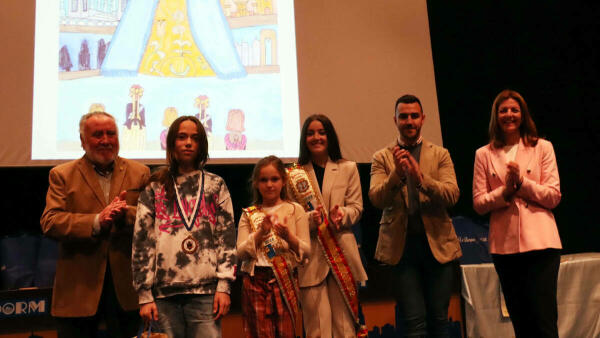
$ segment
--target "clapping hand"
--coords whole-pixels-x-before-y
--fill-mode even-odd
[[[101,228],[104,230],[110,229],[114,222],[119,219],[124,215],[127,210],[127,205],[125,200],[126,196],[126,191],[122,191],[118,196],[99,213],[99,218],[98,218]]]
[[[507,171],[505,179],[505,187],[503,195],[505,200],[511,199],[515,192],[516,192],[522,181],[520,174],[519,164],[513,161],[507,162]]]
[[[522,182],[522,178],[520,175],[520,171],[519,164],[513,161],[511,161],[507,163],[507,182],[511,182],[512,183],[514,187],[516,187]]]
[[[312,222],[317,226],[321,224],[323,221],[323,207],[320,203],[315,210],[311,211],[310,216],[312,218]]]
[[[257,230],[257,244],[261,243],[265,240],[268,235],[269,231],[273,228],[273,222],[276,218],[278,216],[274,215],[271,215],[267,214],[264,218]]]
[[[402,149],[398,146],[393,147],[393,152],[395,168],[397,175],[401,177],[403,180],[406,176],[407,172],[407,164],[405,160],[405,159],[408,153],[409,156],[409,152],[404,149]]]
[[[341,225],[344,215],[343,209],[342,209],[336,204],[330,211],[330,219],[337,231],[339,231],[341,227]]]
[[[284,217],[283,222],[279,222],[279,221],[276,215],[273,215],[275,219],[274,218],[273,226],[273,230],[278,236],[288,242],[290,237],[290,233],[289,229],[286,224],[287,222],[287,217]]]
[[[408,150],[395,146],[393,151],[394,155],[394,160],[396,168],[397,173],[401,178],[405,178],[408,175],[412,177],[414,181],[418,184],[422,183],[422,175],[420,169],[420,167],[418,163]]]

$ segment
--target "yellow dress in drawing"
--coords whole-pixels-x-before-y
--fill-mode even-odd
[[[160,0],[155,14],[151,33],[139,69],[139,73],[157,76],[174,77],[184,77],[215,76],[215,73],[195,43],[190,29],[189,18],[186,4],[186,0]]]

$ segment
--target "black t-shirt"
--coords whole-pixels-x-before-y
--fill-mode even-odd
[[[316,175],[320,191],[322,192],[323,181],[324,177],[325,168],[320,166],[313,162],[312,163],[315,174]]]

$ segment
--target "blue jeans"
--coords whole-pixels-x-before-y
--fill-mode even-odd
[[[395,294],[404,328],[404,336],[409,337],[421,336],[436,337],[449,337],[448,328],[448,307],[452,289],[453,275],[453,262],[440,264],[433,256],[425,235],[407,235],[405,248],[401,260],[393,269],[393,275],[396,293]]]
[[[162,329],[169,337],[178,338],[192,338],[196,337],[221,338],[221,333],[220,320],[215,322],[213,312],[213,306],[214,294],[208,294],[206,295],[177,295],[165,298],[155,300],[158,309],[159,317],[159,322]]]

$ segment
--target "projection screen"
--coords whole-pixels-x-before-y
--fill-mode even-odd
[[[0,166],[52,165],[82,156],[78,126],[79,117],[89,111],[104,110],[114,115],[118,123],[122,156],[148,163],[162,163],[164,159],[164,138],[168,124],[179,115],[197,115],[208,130],[210,163],[252,163],[270,153],[292,160],[297,156],[301,123],[309,114],[322,113],[331,117],[340,138],[344,158],[369,163],[373,152],[391,142],[397,134],[393,121],[394,99],[407,92],[421,97],[426,117],[424,137],[441,145],[441,137],[426,5],[425,1],[389,1],[247,0],[4,0],[0,4],[2,18],[0,36],[6,47],[0,67],[2,73],[0,98],[3,103]]]

